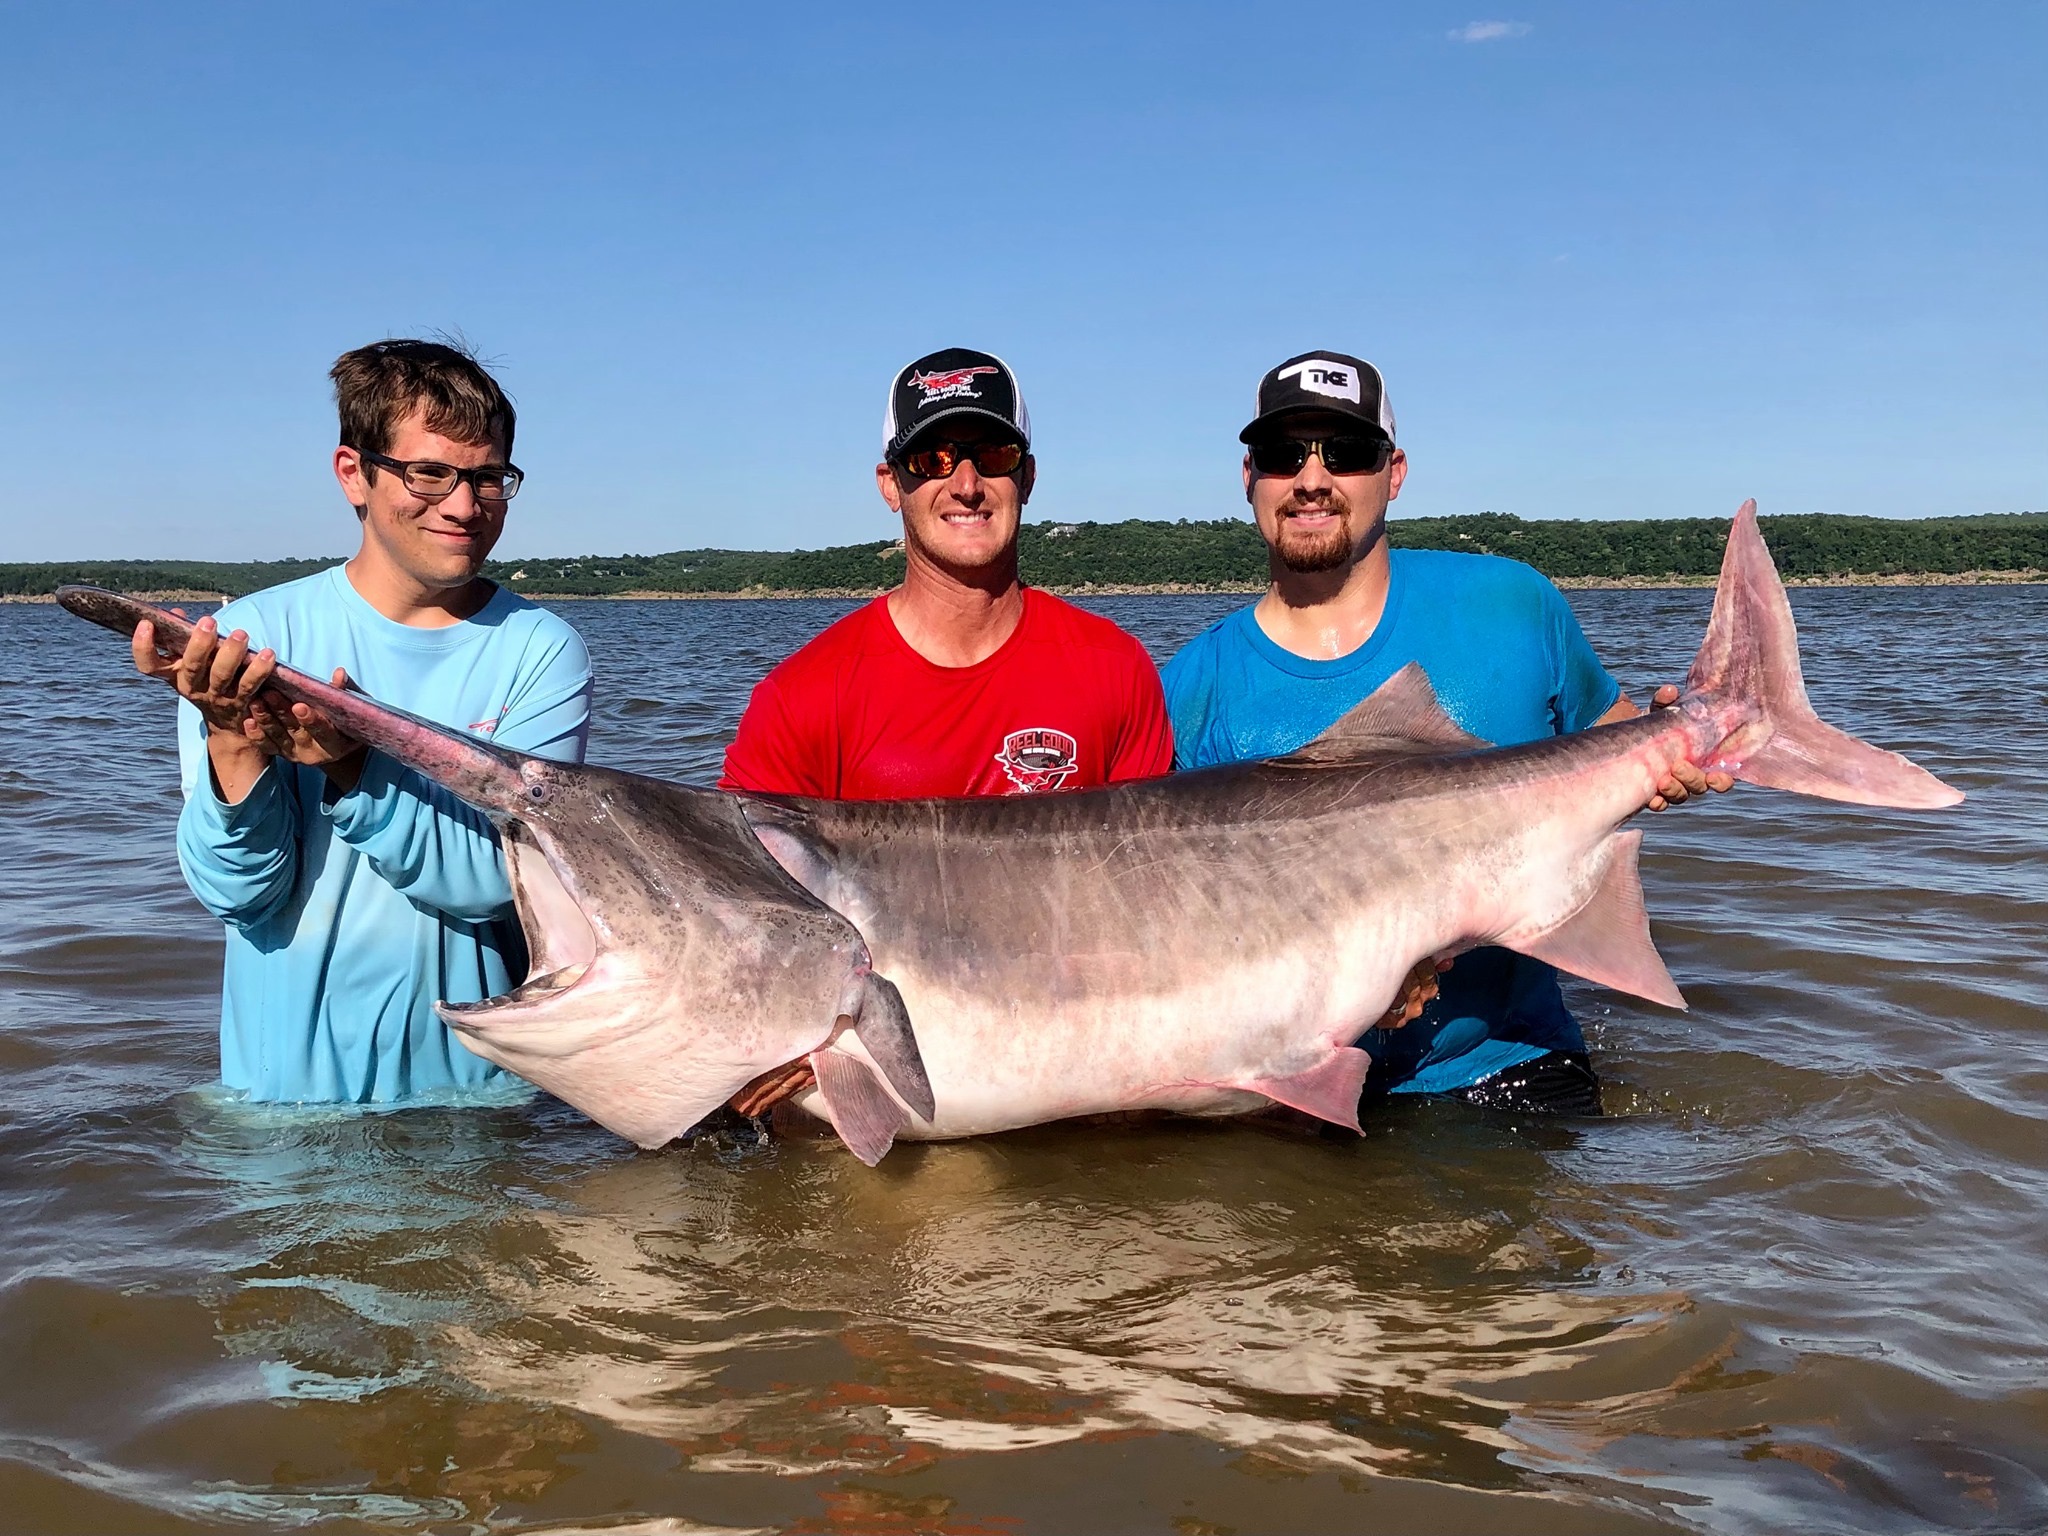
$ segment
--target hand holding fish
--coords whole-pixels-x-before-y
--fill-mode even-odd
[[[266,647],[251,654],[247,633],[237,628],[223,639],[213,616],[197,620],[183,649],[159,642],[154,623],[138,622],[132,637],[132,652],[138,672],[168,683],[199,711],[208,728],[208,755],[223,798],[234,804],[247,796],[272,756],[323,769],[343,791],[353,787],[360,773],[363,745],[340,733],[324,715],[304,704],[292,704],[268,685],[277,667],[275,652]],[[336,669],[335,686],[345,684],[345,672]]]
[[[753,1080],[729,1101],[730,1108],[743,1115],[757,1117],[766,1115],[775,1105],[814,1087],[817,1081],[815,1071],[807,1057],[773,1069]]]
[[[223,640],[212,615],[198,619],[182,648],[158,639],[156,624],[146,620],[136,625],[132,637],[132,653],[138,672],[168,683],[198,710],[208,729],[208,753],[219,794],[231,804],[245,799],[265,770],[270,751],[249,717],[249,707],[275,670],[275,652],[265,649],[250,657],[247,632],[237,629]]]
[[[1439,995],[1438,976],[1450,969],[1454,957],[1427,957],[1417,962],[1407,975],[1400,996],[1375,1026],[1383,1030],[1397,1029],[1419,1018],[1427,1004]]]
[[[326,714],[307,704],[290,702],[274,690],[263,690],[249,703],[248,726],[261,734],[267,752],[305,766],[320,767],[340,792],[346,793],[358,783],[366,750],[365,745],[341,731]],[[330,681],[338,690],[350,686],[345,669],[336,668]]]
[[[1724,793],[1733,787],[1733,777],[1724,771],[1704,772],[1689,761],[1679,761],[1672,766],[1669,776],[1660,783],[1647,808],[1656,811],[1684,803],[1689,799],[1701,796],[1708,792]],[[1667,683],[1654,691],[1651,704],[1652,711],[1674,707],[1680,696],[1680,688]]]
[[[182,650],[167,642],[159,645],[154,624],[146,620],[137,624],[132,637],[132,649],[137,671],[171,684],[182,697],[195,706],[211,729],[243,737],[248,707],[275,668],[276,656],[268,648],[250,656],[247,633],[238,628],[223,640],[212,615],[197,620]],[[185,618],[182,609],[171,612]]]

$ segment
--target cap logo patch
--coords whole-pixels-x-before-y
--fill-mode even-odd
[[[1034,728],[1010,733],[1004,737],[1001,750],[994,757],[1018,792],[1035,793],[1057,790],[1078,768],[1078,746],[1074,737],[1056,728]]]
[[[998,374],[999,370],[993,366],[981,365],[912,375],[908,382],[922,392],[919,409],[937,401],[963,397],[980,399],[980,393],[973,381],[977,376]]]
[[[1310,359],[1279,371],[1275,379],[1282,380],[1298,376],[1298,387],[1305,391],[1346,400],[1354,404],[1361,403],[1360,382],[1356,368],[1323,359]]]

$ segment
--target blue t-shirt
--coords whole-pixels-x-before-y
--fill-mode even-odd
[[[440,1098],[519,1081],[469,1051],[434,1014],[434,1001],[473,1001],[501,993],[521,979],[526,955],[495,830],[481,813],[378,752],[368,753],[358,786],[328,802],[325,773],[273,758],[245,800],[227,805],[213,784],[199,712],[181,704],[179,737],[184,805],[177,830],[180,864],[193,894],[227,925],[221,1039],[223,1082],[257,1100],[374,1103]],[[284,662],[325,680],[337,665],[377,700],[526,752],[567,762],[583,758],[590,699],[589,662],[582,640],[564,620],[501,588],[473,618],[444,628],[417,628],[390,621],[361,597],[338,567],[228,603],[217,616],[222,634],[244,628],[254,649],[270,645]]]
[[[1607,712],[1620,696],[1619,685],[1599,662],[1562,593],[1525,564],[1499,557],[1438,551],[1392,550],[1389,591],[1382,617],[1364,645],[1335,661],[1296,656],[1267,637],[1248,605],[1196,635],[1162,670],[1179,769],[1287,754],[1312,740],[1406,664],[1420,662],[1446,711],[1461,728],[1496,745],[1513,745],[1585,729]],[[1583,1035],[1565,1008],[1551,967],[1499,948],[1481,948],[1460,957],[1422,1018],[1396,1031],[1372,1031],[1361,1042],[1388,1073],[1395,1091],[1439,1092],[1466,1087],[1551,1050],[1584,1052]]]

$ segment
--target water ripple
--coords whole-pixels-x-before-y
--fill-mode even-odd
[[[1617,1114],[1555,1125],[1425,1102],[1391,1105],[1356,1142],[1243,1124],[1052,1127],[976,1143],[902,1150],[871,1174],[822,1141],[767,1142],[727,1126],[660,1154],[638,1154],[548,1099],[366,1114],[250,1107],[212,1086],[219,930],[185,894],[169,852],[177,806],[169,704],[55,609],[0,606],[0,1409],[0,1505],[46,1528],[612,1530],[1332,1529],[1382,1525],[1613,1530],[2015,1531],[2048,1525],[2048,1335],[2036,1278],[2048,1260],[2048,956],[2047,590],[1795,592],[1813,694],[1824,715],[1921,758],[1971,792],[1956,814],[1872,813],[1749,790],[1648,820],[1644,872],[1660,943],[1693,1008],[1683,1015],[1574,985]],[[598,760],[708,782],[753,681],[847,602],[567,604],[600,668]],[[1707,612],[1702,592],[1576,594],[1590,632],[1636,696],[1683,674]],[[1162,657],[1239,599],[1097,599]]]

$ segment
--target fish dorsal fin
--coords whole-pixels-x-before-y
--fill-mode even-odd
[[[1398,756],[1473,751],[1491,744],[1460,729],[1443,710],[1421,665],[1411,661],[1314,740],[1277,761],[1284,763],[1332,764]]]

